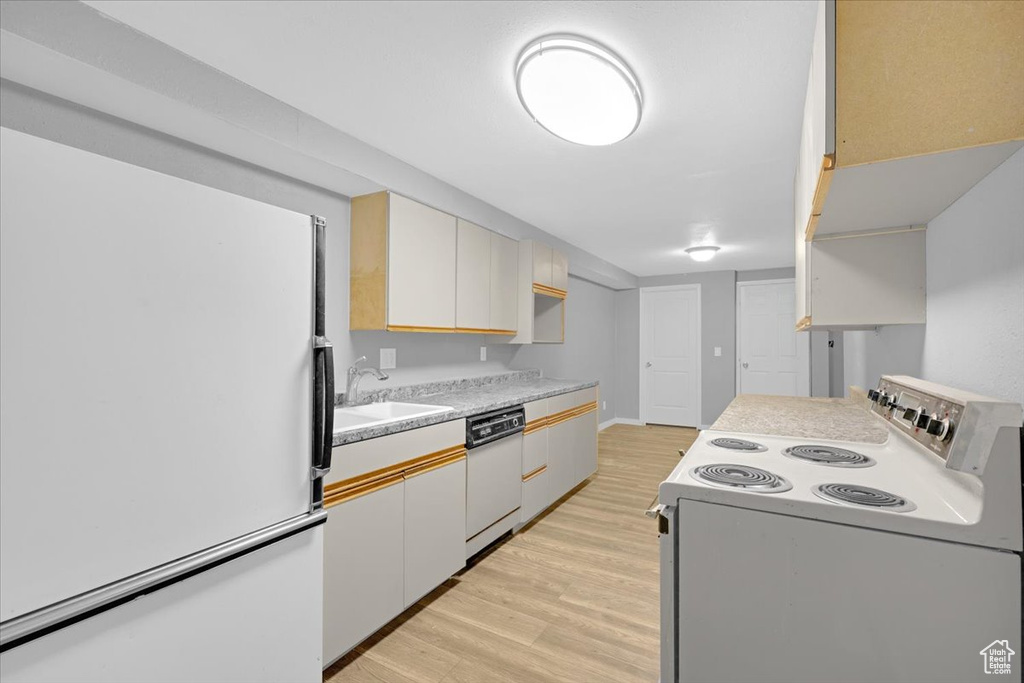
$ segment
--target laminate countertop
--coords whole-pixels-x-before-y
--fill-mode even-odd
[[[338,446],[466,417],[596,386],[597,380],[573,380],[541,377],[538,370],[528,370],[466,379],[452,380],[362,393],[367,401],[400,401],[428,405],[451,407],[450,411],[338,432],[333,435],[333,445]]]
[[[735,398],[710,428],[716,431],[747,434],[758,434],[881,444],[888,440],[888,430],[881,421],[851,399],[795,397],[748,394],[741,394]]]

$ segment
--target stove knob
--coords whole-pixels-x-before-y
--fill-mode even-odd
[[[935,437],[940,441],[944,441],[951,437],[953,424],[948,418],[940,419],[937,416],[933,415],[926,429],[927,433]]]
[[[904,411],[902,418],[913,424],[915,423],[918,416],[918,410],[913,408],[908,407]]]
[[[878,398],[879,398],[880,394],[877,390],[868,390],[868,396],[869,400],[873,402],[877,402]]]
[[[921,429],[925,429],[928,427],[931,420],[931,417],[922,410],[919,409],[920,412],[915,421],[915,426]]]

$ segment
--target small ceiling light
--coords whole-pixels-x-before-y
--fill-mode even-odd
[[[517,91],[522,105],[537,123],[556,136],[574,143],[591,146],[609,145],[621,141],[633,133],[639,125],[642,111],[642,97],[637,80],[632,72],[621,59],[605,48],[587,39],[569,35],[552,35],[535,40],[520,53],[515,72]]]
[[[714,246],[698,246],[694,247],[691,247],[684,250],[693,260],[700,262],[705,262],[711,260],[720,249],[720,247]]]

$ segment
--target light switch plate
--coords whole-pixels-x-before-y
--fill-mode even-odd
[[[486,361],[487,359],[487,347],[485,346],[481,346],[480,349],[480,360],[482,361]]]
[[[395,348],[380,348],[380,357],[379,370],[396,369],[397,354]]]
[[[714,347],[714,357],[718,357],[722,356],[722,349],[723,348],[715,346],[717,347]]]

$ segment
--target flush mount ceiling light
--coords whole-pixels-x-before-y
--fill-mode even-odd
[[[685,249],[684,252],[690,256],[694,260],[700,262],[705,262],[711,260],[720,249],[720,247],[714,246],[698,246]]]
[[[516,65],[516,86],[520,101],[535,122],[559,138],[578,144],[592,146],[609,145],[624,139],[633,133],[639,124],[642,111],[642,96],[635,76],[622,60],[606,48],[584,38],[568,35],[552,35],[535,40],[522,51]]]

